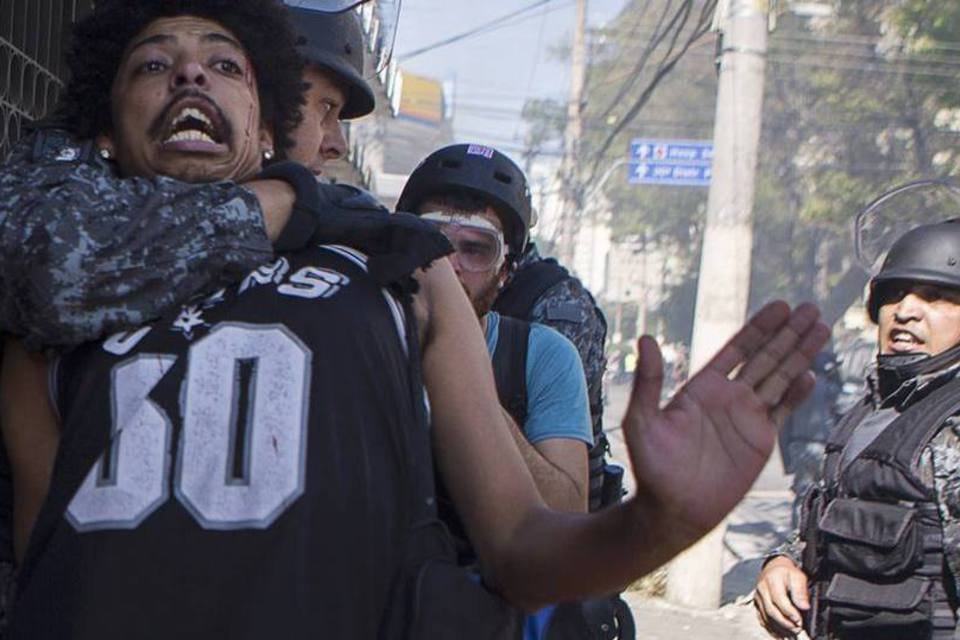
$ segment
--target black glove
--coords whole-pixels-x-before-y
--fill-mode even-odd
[[[319,184],[310,171],[295,162],[279,162],[265,169],[260,175],[260,179],[278,179],[286,181],[294,188],[296,199],[291,217],[275,245],[277,252],[294,251],[312,244],[344,244],[368,255],[368,271],[377,283],[383,286],[402,284],[409,287],[408,277],[416,270],[453,251],[449,241],[432,225],[409,214],[392,214],[367,192],[348,185]]]
[[[317,214],[320,204],[316,177],[304,166],[292,161],[282,161],[264,168],[257,179],[269,179],[286,181],[295,191],[295,200],[291,216],[274,245],[278,252],[297,250],[306,246],[315,231],[318,224]]]

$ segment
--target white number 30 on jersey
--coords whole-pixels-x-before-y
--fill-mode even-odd
[[[223,323],[190,347],[182,398],[183,423],[175,461],[172,455],[172,421],[148,396],[176,361],[175,355],[141,354],[116,366],[112,373],[111,396],[114,434],[111,446],[92,468],[69,505],[66,516],[79,531],[135,528],[169,498],[169,489],[204,529],[266,528],[303,493],[304,486],[311,351],[282,326]]]

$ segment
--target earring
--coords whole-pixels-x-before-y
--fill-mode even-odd
[[[273,159],[275,154],[273,150],[271,149],[265,149],[262,154],[265,161],[269,161]]]
[[[112,154],[110,150],[106,148],[100,148],[99,151],[99,155],[105,160],[109,160],[112,158]]]

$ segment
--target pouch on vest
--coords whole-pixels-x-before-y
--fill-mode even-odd
[[[879,628],[894,635],[889,637],[922,637],[931,631],[930,613],[921,609],[921,604],[931,585],[930,581],[917,577],[895,584],[878,584],[838,573],[833,578],[822,598],[831,603],[828,624],[830,629],[837,632],[852,631],[870,631],[874,635]]]
[[[863,575],[879,578],[893,578],[909,572],[921,566],[923,559],[922,541],[914,521],[914,510],[909,507],[893,504],[864,501],[854,498],[837,498],[830,503],[821,517],[819,522],[828,561],[841,572]]]
[[[822,542],[818,529],[818,525],[823,507],[824,498],[821,488],[813,485],[805,494],[801,513],[800,536],[805,543],[801,560],[803,569],[807,575],[817,575],[820,565]]]

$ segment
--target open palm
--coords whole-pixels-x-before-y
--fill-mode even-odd
[[[678,533],[695,539],[710,530],[740,501],[765,465],[776,439],[776,428],[793,408],[803,401],[814,385],[809,363],[829,337],[829,329],[818,321],[819,311],[813,305],[802,305],[792,312],[787,304],[779,302],[766,305],[738,332],[702,370],[689,380],[662,409],[659,405],[662,382],[662,359],[656,343],[647,336],[640,341],[640,356],[630,403],[623,425],[639,493],[660,507],[662,516],[674,523]]]

